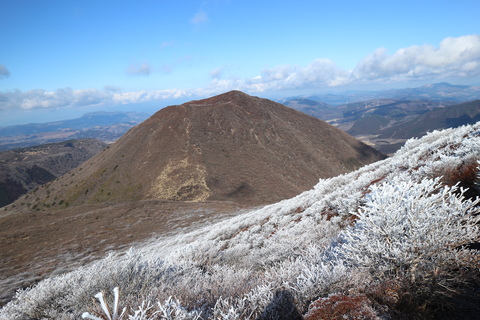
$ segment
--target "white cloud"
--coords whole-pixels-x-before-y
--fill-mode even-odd
[[[127,74],[132,75],[141,75],[148,76],[151,72],[152,70],[149,64],[148,63],[145,63],[141,64],[132,64],[128,67],[127,72]]]
[[[390,56],[385,48],[380,48],[361,60],[353,70],[346,70],[338,67],[334,61],[327,59],[317,59],[304,67],[286,64],[263,70],[260,75],[245,80],[220,78],[222,69],[218,68],[211,72],[212,81],[210,87],[216,86],[220,88],[236,89],[255,92],[278,91],[283,90],[328,87],[384,82],[403,82],[411,80],[433,80],[472,77],[480,75],[480,35],[469,35],[456,38],[447,38],[440,42],[438,47],[430,45],[414,46],[400,49]]]
[[[196,12],[192,19],[189,22],[195,25],[200,25],[205,23],[209,20],[207,15],[204,10],[199,10],[201,11]]]
[[[210,72],[211,82],[207,87],[196,91],[199,95],[213,94],[232,90],[241,90],[249,92],[256,92],[277,91],[282,90],[316,86],[337,86],[347,81],[349,73],[336,66],[333,61],[326,59],[317,59],[305,67],[293,65],[283,65],[268,69],[264,69],[260,75],[251,78],[243,79],[232,76],[227,78],[224,73],[231,67],[220,67],[215,69]]]
[[[276,67],[272,69],[266,69],[261,73],[260,78],[252,79],[252,82],[264,86],[264,90],[272,90],[291,89],[312,86],[337,86],[345,83],[348,78],[348,72],[340,68],[332,61],[328,59],[317,59],[305,67],[286,65]]]
[[[192,90],[170,89],[155,91],[142,91],[121,93],[117,92],[118,88],[107,87],[105,90],[89,89],[73,90],[70,88],[65,88],[52,91],[47,91],[40,89],[23,92],[18,89],[12,92],[0,93],[0,110],[17,109],[29,110],[32,109],[49,109],[75,107],[96,106],[111,104],[123,104],[138,103],[185,97],[190,97],[201,92],[197,90]]]
[[[468,77],[475,76],[480,74],[480,35],[469,35],[456,38],[446,38],[440,42],[439,47],[435,47],[430,45],[414,46],[400,49],[392,55],[388,55],[386,49],[378,49],[371,54],[360,61],[352,72],[351,77],[351,82],[390,81],[427,80],[434,77],[448,78],[451,77]]]
[[[2,64],[0,64],[0,79],[4,78],[8,78],[10,75],[10,73],[8,69]]]
[[[195,90],[169,89],[165,90],[153,91],[145,91],[130,92],[114,94],[111,100],[115,103],[125,104],[134,103],[138,103],[151,101],[155,101],[169,99],[174,99],[183,97],[194,96]]]
[[[65,88],[50,92],[40,89],[23,92],[18,90],[4,93],[0,92],[0,110],[13,109],[56,108],[100,105],[107,104],[123,104],[165,100],[166,99],[205,97],[235,89],[251,93],[297,89],[332,87],[370,83],[416,80],[434,80],[464,77],[474,77],[480,75],[480,35],[471,35],[455,38],[446,38],[436,47],[431,45],[413,46],[397,50],[393,55],[389,55],[386,49],[380,48],[361,60],[353,70],[341,69],[334,61],[327,59],[317,59],[305,66],[292,65],[286,64],[263,70],[259,75],[248,78],[238,78],[230,74],[230,66],[219,67],[210,72],[211,82],[204,87],[192,89],[182,89],[174,88],[156,91],[120,92],[119,88],[107,86],[103,90],[91,89],[76,90]],[[152,71],[148,64],[130,66],[130,74],[148,74]],[[172,66],[164,65],[162,72],[172,72]],[[0,64],[0,77],[2,73],[2,68],[7,69]],[[8,70],[3,72],[3,77],[9,74]]]
[[[26,110],[31,109],[48,108],[78,107],[102,104],[112,100],[112,95],[110,92],[93,89],[72,90],[71,88],[65,88],[54,91],[47,91],[40,89],[32,90],[24,92],[17,90],[5,93],[0,93],[0,110],[13,109],[22,109]]]

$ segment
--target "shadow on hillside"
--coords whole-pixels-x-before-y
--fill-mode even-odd
[[[281,320],[302,320],[303,318],[299,311],[298,311],[294,302],[294,297],[289,291],[285,290],[278,290],[275,295],[271,302],[265,308],[263,312],[256,320],[274,320],[272,319]]]

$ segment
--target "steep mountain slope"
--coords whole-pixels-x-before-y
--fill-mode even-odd
[[[38,191],[35,196],[40,200],[26,204],[36,208],[52,207],[53,199],[62,200],[62,206],[109,202],[135,201],[144,199],[186,201],[203,201],[210,200],[231,201],[250,206],[274,202],[293,196],[312,187],[321,178],[330,177],[356,169],[364,165],[385,158],[382,154],[362,143],[336,128],[324,122],[269,100],[249,96],[237,90],[207,99],[189,102],[179,106],[171,106],[163,109],[141,124],[131,130],[118,141],[79,168]]]
[[[83,311],[103,313],[89,298],[95,295],[99,299],[116,287],[120,289],[120,311],[124,306],[131,320],[157,319],[167,314],[171,319],[288,319],[304,317],[308,319],[330,319],[339,314],[354,319],[476,319],[479,311],[479,253],[474,246],[480,239],[479,190],[475,180],[479,174],[478,165],[480,158],[480,123],[432,133],[420,139],[411,139],[393,157],[365,166],[354,172],[320,181],[314,188],[291,199],[242,213],[215,224],[209,223],[192,231],[149,242],[126,253],[122,252],[60,277],[41,282],[36,287],[20,292],[15,300],[0,310],[0,316],[5,319],[34,318],[78,318]],[[474,193],[467,197],[465,192],[455,186],[459,182],[465,185],[468,180]]]
[[[24,194],[48,182],[49,182],[73,169],[107,147],[107,144],[95,139],[84,139],[82,140],[71,140],[59,143],[49,144],[33,147],[0,152],[0,207],[11,203]]]

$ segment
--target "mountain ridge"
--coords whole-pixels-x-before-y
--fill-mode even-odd
[[[81,140],[69,140],[62,142],[0,152],[0,206],[4,206],[14,201],[24,194],[49,182],[73,169],[102,150],[108,145],[98,140],[90,139],[83,139]]]
[[[413,137],[417,138],[424,135],[429,131],[438,130],[449,128],[453,128],[469,124],[474,124],[480,120],[480,100],[476,100],[467,102],[429,111],[417,118],[417,119],[388,128],[379,132],[379,138],[388,138],[407,139]]]

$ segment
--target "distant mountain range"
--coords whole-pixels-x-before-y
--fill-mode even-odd
[[[349,130],[357,120],[367,117],[389,117],[387,123],[391,121],[396,122],[402,122],[406,119],[413,118],[431,110],[455,104],[454,102],[448,101],[412,100],[375,99],[351,103],[334,107],[324,103],[306,99],[293,99],[285,102],[285,105],[319,118],[344,130]],[[376,127],[371,129],[375,131]]]
[[[284,102],[283,104],[289,107],[310,115],[320,119],[325,120],[330,117],[327,115],[334,113],[336,109],[330,105],[326,103],[305,98],[294,98]]]
[[[108,146],[107,144],[95,139],[84,139],[80,140],[71,140],[63,142],[0,152],[0,207],[4,206],[11,203],[24,194],[36,188],[61,176],[79,165]]]
[[[437,109],[427,112],[412,120],[393,126],[384,129],[382,128],[377,132],[380,138],[391,139],[407,139],[411,137],[420,137],[434,130],[440,130],[446,128],[455,128],[463,125],[472,124],[480,121],[480,99],[472,101]]]
[[[48,143],[51,143],[73,139],[95,138],[107,143],[111,143],[115,141],[125,133],[132,127],[144,121],[149,115],[145,113],[131,112],[95,112],[86,114],[80,118],[68,120],[45,123],[35,123],[5,127],[0,129],[0,150],[7,150],[32,146]]]
[[[330,123],[369,144],[386,154],[391,154],[400,148],[408,138],[421,136],[430,131],[470,124],[478,120],[480,116],[480,111],[477,107],[479,100],[474,100],[469,103],[458,103],[473,99],[480,99],[480,87],[468,86],[457,86],[446,83],[441,83],[415,88],[383,91],[374,93],[350,95],[342,98],[348,100],[361,100],[336,106],[315,100],[320,98],[331,99],[332,95],[324,96],[316,96],[287,99],[283,103],[288,106],[307,113]]]
[[[461,102],[473,100],[480,98],[480,86],[453,85],[445,82],[442,83],[430,84],[415,88],[395,89],[379,92],[376,98],[389,98],[398,100],[411,99],[409,100],[418,99],[423,99],[439,101],[450,100],[450,101]]]

